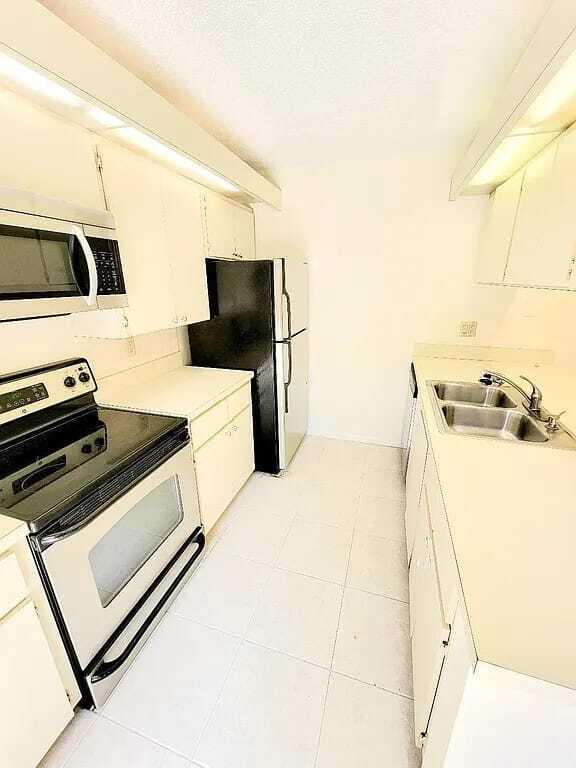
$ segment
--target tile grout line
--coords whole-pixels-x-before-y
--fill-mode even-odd
[[[193,752],[192,758],[186,758],[196,763],[196,757],[200,748],[203,738],[221,699],[223,692],[232,672],[235,667],[244,641],[240,639],[233,658],[228,670],[223,680],[214,703],[206,717],[199,734],[198,740],[195,748]]]
[[[241,637],[233,660],[220,688],[214,704],[206,718],[199,735],[198,742],[193,754],[192,760],[194,763],[201,746],[202,740],[215,713],[224,691],[226,685],[237,663],[242,648],[246,642],[246,637],[254,618],[264,591],[269,582],[272,577],[273,571],[273,566],[268,566],[271,567],[271,572],[266,580],[266,584],[262,586],[258,599],[244,633]],[[278,554],[274,563],[278,559],[280,552],[293,525],[295,519],[293,519],[284,538],[279,548]]]
[[[333,643],[326,691],[323,704],[321,720],[318,735],[315,754],[314,764],[314,768],[317,768],[320,751],[321,739],[326,713],[328,695],[332,673],[336,648],[340,626],[343,604],[352,550],[354,539],[356,523],[359,512],[360,496],[360,492],[356,498],[356,509],[355,520],[352,531],[348,553],[346,569],[340,602],[337,625]]]
[[[100,713],[92,712],[94,716],[93,721],[87,728],[69,754],[65,757],[64,761],[60,764],[60,768],[65,768],[69,763],[72,758],[76,753],[80,746],[84,741],[88,734],[95,725],[98,717],[101,717]],[[50,753],[46,753],[42,759],[43,759]],[[55,742],[52,746],[53,746],[57,743]]]
[[[155,745],[170,753],[183,758],[189,762],[193,761],[189,756],[148,735],[143,733],[135,728],[121,723],[105,713],[104,711],[98,716],[115,726],[141,738],[147,742]]]

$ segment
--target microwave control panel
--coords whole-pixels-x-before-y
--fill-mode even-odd
[[[98,295],[120,295],[125,293],[125,286],[120,255],[117,242],[113,240],[108,240],[97,238],[88,238],[92,250],[94,255],[98,277]]]
[[[0,379],[0,426],[44,409],[96,391],[97,385],[87,360],[79,359],[77,360]]]

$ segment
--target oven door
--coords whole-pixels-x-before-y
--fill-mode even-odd
[[[0,211],[0,321],[63,314],[97,309],[98,275],[95,258],[82,226],[71,222],[9,211]]]
[[[80,519],[52,536],[39,534],[38,541],[43,568],[80,667],[84,671],[99,653],[114,637],[128,616],[136,609],[152,586],[201,524],[200,519],[194,467],[189,443],[98,514],[91,517],[85,525]]]

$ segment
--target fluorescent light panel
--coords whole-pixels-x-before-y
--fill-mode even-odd
[[[469,183],[471,187],[503,183],[522,167],[536,154],[559,135],[559,131],[546,133],[526,134],[507,137],[499,146]]]
[[[237,186],[200,164],[141,131],[131,127],[123,127],[115,131],[132,144],[173,164],[180,168],[204,179],[211,184],[229,192],[240,192]]]
[[[576,105],[576,51],[566,61],[529,108],[522,122],[528,121],[530,125],[537,126],[560,117],[564,123],[566,119],[571,123],[576,116],[574,109]],[[571,119],[564,114],[568,108],[571,112]]]
[[[109,129],[122,127],[123,123],[120,119],[106,111],[96,106],[93,106],[88,109],[87,113],[91,118],[97,122],[103,127]]]
[[[78,106],[82,104],[82,100],[70,91],[29,67],[21,63],[15,59],[0,52],[0,73],[4,74],[14,81],[27,87],[36,92],[41,93],[57,101],[70,106]]]
[[[114,130],[131,143],[152,154],[157,156],[223,190],[229,192],[240,192],[239,188],[223,177],[145,133],[135,128],[124,126],[122,120],[105,110],[83,100],[67,89],[14,58],[0,52],[0,73],[34,91],[70,107],[83,107],[90,118],[106,129]]]

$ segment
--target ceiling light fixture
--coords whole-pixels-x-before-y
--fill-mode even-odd
[[[576,53],[573,53],[532,104],[528,110],[526,118],[532,126],[536,126],[547,121],[563,112],[576,98]]]
[[[239,188],[218,174],[150,136],[135,128],[129,127],[122,127],[114,131],[132,144],[173,164],[180,168],[204,179],[211,184],[229,192],[240,192]]]
[[[506,180],[527,163],[529,159],[539,152],[557,136],[560,132],[550,132],[546,133],[512,135],[504,139],[487,161],[470,181],[470,187],[492,185],[498,185]]]
[[[34,91],[41,93],[57,101],[70,106],[78,106],[82,104],[82,100],[70,91],[57,83],[44,76],[13,58],[0,52],[0,74],[2,74]]]
[[[123,123],[120,119],[108,112],[96,106],[93,106],[88,109],[88,115],[103,127],[109,129],[122,127]]]

